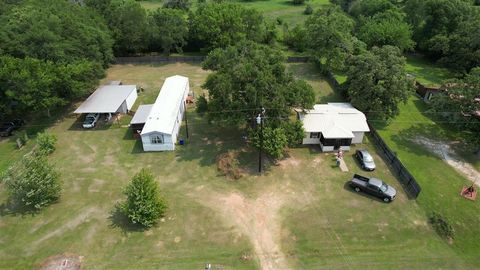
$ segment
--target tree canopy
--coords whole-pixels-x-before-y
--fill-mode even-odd
[[[209,2],[199,5],[196,11],[189,14],[189,19],[190,37],[197,47],[204,48],[208,51],[217,48],[224,48],[228,46],[233,45],[245,39],[257,42],[264,42],[267,38],[266,26],[262,14],[255,10],[246,8],[238,4],[225,2],[217,3]]]
[[[186,45],[188,37],[188,23],[182,11],[175,9],[158,9],[151,14],[150,22],[151,44],[151,50],[156,51],[162,51],[165,53],[170,53],[171,51],[182,52],[182,47]]]
[[[407,78],[404,68],[405,64],[405,59],[398,48],[391,46],[384,46],[382,47],[373,47],[372,50],[351,58],[348,63],[349,67],[347,73],[348,78],[346,84],[348,95],[351,102],[355,107],[371,116],[377,117],[381,119],[387,119],[395,116],[398,112],[398,102],[406,102],[413,89],[413,82]]]
[[[0,52],[20,58],[30,57],[57,62],[72,62],[86,59],[91,61],[98,62],[106,67],[112,60],[112,39],[104,22],[99,16],[80,6],[67,1],[55,0],[50,1],[36,0],[30,0],[14,5],[0,16]]]
[[[207,114],[210,119],[216,121],[224,121],[236,124],[246,124],[251,127],[259,113],[265,108],[264,123],[264,150],[272,157],[279,158],[289,143],[294,144],[298,139],[298,131],[302,132],[298,125],[288,126],[282,123],[288,122],[292,107],[309,109],[313,106],[315,99],[312,87],[303,81],[294,79],[292,75],[287,73],[284,62],[285,58],[280,51],[267,46],[248,41],[244,41],[234,46],[230,46],[224,49],[216,49],[210,52],[203,64],[204,68],[214,71],[208,77],[203,87],[207,89],[209,94]],[[254,147],[260,147],[259,132],[258,128],[250,131],[250,138]]]
[[[423,1],[413,0],[408,0],[405,4],[405,11],[407,12],[409,21],[413,26],[414,32],[414,38],[417,43],[420,50],[435,60],[439,60],[451,67],[462,72],[467,72],[472,68],[480,65],[480,27],[480,10],[474,7],[471,1],[457,0],[427,0]]]
[[[326,66],[331,69],[338,69],[342,68],[345,60],[355,50],[355,41],[352,34],[354,29],[355,23],[352,19],[337,7],[330,7],[318,10],[308,17],[305,23],[307,35],[308,35],[309,39],[308,43],[314,54],[318,58],[322,61],[325,60]]]
[[[390,9],[388,10],[369,17],[360,16],[359,21],[358,38],[364,42],[370,47],[377,46],[390,45],[398,47],[403,51],[413,49],[415,43],[413,43],[411,26],[405,21],[405,14],[397,9]]]
[[[433,96],[431,106],[432,110],[443,116],[451,124],[459,129],[469,133],[470,140],[480,149],[480,137],[478,136],[480,133],[480,68],[474,68],[465,78],[461,79],[451,80],[445,84],[447,87],[444,93]]]
[[[212,120],[226,120],[237,123],[247,123],[253,120],[262,107],[266,107],[267,115],[272,118],[285,117],[289,115],[291,107],[312,108],[314,101],[314,94],[312,88],[303,81],[295,80],[291,74],[286,73],[284,62],[285,58],[278,50],[248,41],[243,41],[235,46],[231,46],[224,49],[218,49],[211,51],[203,64],[204,68],[214,71],[208,77],[203,87],[209,90],[208,115]]]

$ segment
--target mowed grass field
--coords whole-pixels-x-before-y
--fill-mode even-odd
[[[425,200],[436,195],[426,187],[419,201],[410,200],[368,139],[360,147],[368,148],[377,162],[378,170],[372,173],[361,172],[350,151],[344,158],[351,172],[343,173],[336,168],[333,155],[320,153],[317,148],[295,148],[290,150],[288,157],[277,164],[267,163],[267,170],[263,175],[256,174],[257,154],[242,141],[242,132],[235,127],[227,128],[212,126],[190,108],[188,116],[190,137],[185,145],[173,152],[157,153],[144,153],[139,142],[133,139],[131,132],[124,126],[131,116],[125,116],[119,123],[88,130],[80,129],[80,118],[68,113],[47,130],[58,137],[57,151],[48,159],[62,172],[63,190],[61,201],[34,215],[17,215],[2,207],[0,219],[0,269],[35,269],[48,257],[66,252],[83,256],[83,269],[202,269],[207,262],[225,269],[475,269],[478,265],[475,255],[467,258],[461,254],[460,240],[455,239],[453,246],[438,237],[428,224]],[[149,231],[136,231],[113,213],[114,205],[123,198],[122,189],[141,168],[149,168],[154,174],[169,207],[166,217]],[[165,78],[177,74],[189,76],[192,90],[198,95],[203,91],[200,87],[208,74],[197,65],[179,63],[159,66],[137,65],[116,65],[109,68],[106,80],[121,80],[126,84],[137,84],[146,90],[140,94],[135,106],[153,102]],[[345,185],[354,172],[381,178],[398,190],[398,199],[390,204],[350,191]],[[342,100],[323,79],[311,64],[288,65],[288,70],[307,80],[314,88],[319,102]],[[220,175],[216,168],[216,157],[229,150],[237,150],[245,177],[233,181]],[[465,202],[457,200],[453,193],[441,193],[446,199],[434,199],[439,208],[450,207],[450,201],[463,208]],[[472,222],[461,227],[475,232],[474,218],[459,220]],[[0,185],[0,202],[5,202],[6,196],[4,187]],[[15,149],[9,149],[9,156],[20,155]],[[12,142],[2,141],[1,146]],[[181,137],[186,137],[183,128]],[[469,249],[477,246],[462,246]]]
[[[436,119],[442,121],[435,114],[429,113],[427,105],[421,99],[412,96],[406,104],[400,106],[400,114],[388,124],[380,122],[374,123],[378,128],[379,133],[417,180],[422,188],[422,192],[417,200],[419,205],[429,214],[435,211],[445,216],[456,231],[456,237],[451,246],[454,251],[467,261],[474,262],[476,266],[480,268],[480,229],[476,224],[480,224],[480,205],[478,201],[474,202],[465,199],[459,196],[462,187],[471,185],[464,175],[449,165],[426,146],[418,143],[418,138],[426,138],[430,140],[448,143],[452,143],[456,149],[458,154],[466,160],[470,160],[475,167],[479,168],[480,160],[474,158],[472,153],[475,149],[469,148],[468,153],[462,152],[462,145],[464,141],[461,134],[453,130],[445,123],[433,121]]]
[[[236,0],[236,2],[247,7],[252,8],[261,12],[267,20],[276,21],[277,18],[291,26],[303,23],[309,16],[303,14],[307,4],[311,6],[315,10],[329,4],[329,0],[312,0],[308,1],[303,5],[294,5],[290,0],[270,0],[246,1]],[[147,10],[154,10],[163,6],[164,1],[151,0],[149,1],[139,1],[142,6]],[[198,3],[195,1],[191,1],[191,8],[194,9]]]

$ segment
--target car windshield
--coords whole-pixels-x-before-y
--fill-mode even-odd
[[[386,192],[388,190],[388,186],[384,183],[382,183],[381,187],[380,185],[380,189],[382,192]]]

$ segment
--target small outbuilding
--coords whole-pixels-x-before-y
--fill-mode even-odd
[[[370,131],[365,115],[360,111],[356,109],[349,103],[329,103],[327,104],[315,104],[313,110],[302,111],[298,111],[298,118],[302,121],[305,132],[305,136],[303,140],[303,145],[315,144],[319,144],[323,152],[339,150],[349,150],[351,144],[359,144],[363,142],[364,133]]]
[[[189,79],[183,76],[175,75],[166,79],[154,104],[150,108],[148,115],[145,120],[143,128],[141,132],[141,138],[144,151],[170,151],[174,150],[182,120],[186,107],[185,100],[189,92]],[[138,119],[133,124],[142,124],[143,119],[149,105],[144,107],[135,114],[134,119]]]
[[[106,113],[110,114],[119,113],[126,113],[131,109],[135,102],[137,98],[137,89],[136,85],[104,85],[99,88],[86,99],[74,112],[78,114],[89,113]]]

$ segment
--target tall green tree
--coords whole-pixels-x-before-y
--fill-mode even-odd
[[[151,49],[155,51],[162,51],[165,53],[169,53],[172,51],[182,52],[182,47],[186,45],[188,34],[188,23],[182,11],[174,9],[158,9],[152,13],[150,18],[151,20],[150,26],[151,38]]]
[[[395,4],[392,4],[391,0],[355,0],[351,5],[348,11],[352,16],[357,17],[363,16],[366,17],[371,17],[378,13],[382,13],[395,8]]]
[[[398,48],[391,46],[384,46],[382,47],[373,47],[371,51],[368,51],[363,54],[352,57],[348,62],[349,68],[347,72],[348,78],[346,82],[347,92],[351,103],[360,110],[364,112],[369,116],[384,119],[390,118],[398,114],[398,104],[401,102],[406,102],[413,89],[413,82],[407,78],[404,68],[406,61]]]
[[[361,16],[359,19],[359,27],[357,37],[361,40],[366,43],[368,47],[388,45],[396,46],[403,51],[413,49],[415,43],[412,41],[412,31],[410,25],[405,20],[405,14],[396,9],[391,9],[384,12],[376,14],[370,17],[365,17]]]
[[[409,22],[413,25],[414,33],[414,39],[418,45],[418,49],[433,59],[441,62],[461,72],[467,72],[472,68],[480,65],[480,44],[479,40],[480,10],[474,6],[471,1],[459,0],[427,0],[423,1],[415,0],[407,0],[404,8],[407,13]]]
[[[356,23],[338,7],[329,7],[327,8],[318,10],[307,19],[305,23],[307,35],[309,38],[309,45],[315,55],[321,62],[325,62],[326,67],[330,69],[342,69],[345,61],[349,55],[353,53],[355,49],[355,41],[352,34]]]
[[[275,128],[273,127],[267,126],[262,129],[258,128],[250,129],[249,132],[249,139],[254,147],[258,149],[262,149],[266,154],[275,159],[279,159],[283,157],[286,149],[288,145],[288,139],[284,129],[279,127]]]
[[[164,215],[167,208],[166,203],[160,195],[157,184],[154,179],[153,174],[145,169],[143,169],[134,176],[130,184],[126,188],[124,193],[127,197],[126,201],[120,205],[120,210],[130,219],[132,223],[147,227],[152,227],[160,217]]]
[[[298,126],[284,124],[289,122],[293,107],[309,109],[313,107],[315,97],[312,87],[303,81],[294,79],[292,75],[287,73],[284,62],[285,58],[279,50],[250,41],[243,41],[235,46],[231,46],[224,49],[216,49],[210,52],[202,67],[213,71],[202,86],[208,90],[209,95],[207,114],[211,120],[251,126],[256,122],[256,117],[265,109],[263,117],[263,150],[273,158],[280,158],[288,144],[298,139]],[[260,132],[258,127],[250,130],[250,139],[254,147],[261,148]]]
[[[103,74],[103,70],[99,63],[85,61],[73,62],[68,64],[47,62],[29,57],[22,59],[6,56],[0,56],[0,109],[4,112],[11,113],[15,111],[19,113],[34,112],[48,114],[53,109],[66,104],[70,101],[86,94],[91,91],[98,81],[98,78]]]
[[[439,94],[432,97],[431,107],[433,111],[444,117],[452,126],[467,133],[470,142],[476,146],[477,152],[480,155],[480,79],[480,68],[474,68],[465,78],[461,79],[452,80],[447,83],[446,82],[447,88],[444,94]]]
[[[286,73],[285,59],[281,52],[267,46],[244,40],[235,46],[231,46],[224,49],[218,49],[211,51],[203,64],[203,68],[214,71],[208,77],[203,86],[209,91],[208,114],[212,120],[225,120],[235,123],[250,123],[260,112],[260,108],[265,107],[267,116],[274,119],[288,116],[292,107],[312,108],[314,101],[314,94],[312,88],[303,81],[295,80],[291,74]]]
[[[246,39],[258,42],[262,42],[267,39],[266,26],[264,19],[261,13],[255,10],[246,8],[238,4],[230,3],[226,2],[222,3],[216,3],[211,2],[199,5],[197,9],[189,14],[189,21],[190,37],[197,47],[202,48],[208,51],[217,48],[224,48],[237,43],[242,40]]]
[[[167,0],[164,4],[164,8],[176,9],[183,10],[187,11],[190,7],[190,1],[188,0]]]
[[[10,200],[15,204],[32,208],[38,210],[58,200],[60,196],[61,188],[60,175],[51,164],[48,163],[45,156],[29,154],[24,156],[21,160],[8,169],[1,179],[6,185]]]
[[[100,63],[105,67],[112,61],[112,41],[107,27],[101,17],[87,8],[62,0],[52,0],[48,1],[38,0],[28,0],[12,6],[5,13],[0,16],[0,52],[20,58],[30,57],[57,62],[72,62],[86,59]]]
[[[148,23],[147,14],[144,8],[137,2],[133,0],[119,0],[111,2],[110,11],[107,15],[106,20],[113,36],[114,42],[113,48],[116,56],[118,56],[138,53],[144,51],[148,46]]]

